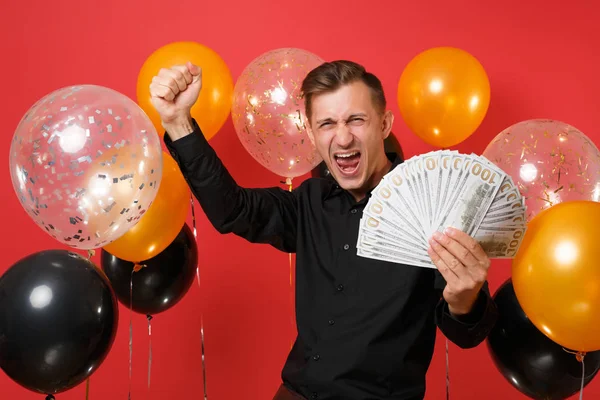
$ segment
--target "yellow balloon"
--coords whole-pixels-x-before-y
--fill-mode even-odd
[[[165,133],[158,114],[152,105],[149,89],[153,77],[157,75],[161,68],[169,68],[175,65],[185,65],[188,61],[202,68],[202,88],[199,98],[191,110],[192,117],[195,118],[207,140],[211,139],[222,127],[229,116],[233,97],[234,83],[229,68],[222,58],[213,50],[201,44],[193,42],[174,42],[166,45],[158,49],[149,56],[140,70],[137,82],[137,100],[140,106],[150,118],[161,136]]]
[[[513,261],[512,268],[512,279],[516,295],[524,311],[536,327],[553,341],[568,349],[585,352],[600,350],[600,247],[597,242],[600,237],[600,203],[591,201],[572,201],[560,203],[543,211],[534,217],[530,222],[518,252]]]
[[[416,135],[429,144],[446,149],[465,140],[479,127],[487,112],[490,100],[490,83],[485,70],[478,60],[466,51],[450,47],[439,47],[424,51],[411,60],[404,70],[399,80],[397,96],[400,112],[406,124]]]

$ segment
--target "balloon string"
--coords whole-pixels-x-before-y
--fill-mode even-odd
[[[205,359],[205,343],[204,332],[203,313],[204,312],[200,311],[200,324],[201,346],[201,355],[202,367],[203,381],[204,399],[207,400],[208,399],[207,392],[206,366]],[[196,226],[195,205],[193,194],[190,198],[191,204],[193,234],[197,244],[197,230]],[[196,269],[196,273],[198,288],[201,289],[200,269],[199,262]]]
[[[569,350],[563,348],[564,351],[568,353],[573,354],[575,355],[578,362],[581,362],[582,366],[582,373],[580,389],[579,394],[579,400],[583,400],[583,394],[585,379],[585,365],[584,360],[586,353],[587,352],[577,352]]]
[[[447,338],[446,337],[445,350],[446,371],[446,400],[450,400],[450,386],[449,365],[449,343]]]
[[[148,380],[147,384],[148,390],[150,389],[151,379],[152,354],[152,330],[151,321],[153,317],[151,315],[147,315],[148,327],[149,346],[148,361],[148,375],[147,380]]]
[[[130,281],[130,305],[129,309],[130,313],[129,330],[129,379],[128,386],[129,384],[128,395],[128,400],[131,400],[132,376],[132,355],[133,333],[133,328],[132,324],[133,318],[133,312],[132,308],[133,300],[133,276],[135,272],[135,267],[132,271]]]
[[[583,400],[583,395],[585,376],[585,364],[583,361],[583,355],[582,358],[581,362],[582,366],[582,371],[581,384],[580,391],[579,400]]]
[[[290,321],[292,328],[292,332],[294,329],[294,301],[293,278],[293,268],[292,253],[289,253],[289,273],[290,295],[290,300],[291,314]],[[285,183],[288,185],[288,191],[291,192],[293,191],[292,178],[287,178]],[[293,348],[294,340],[293,337],[291,343],[291,348]]]
[[[89,400],[90,381],[90,377],[89,376],[86,380],[86,400]]]

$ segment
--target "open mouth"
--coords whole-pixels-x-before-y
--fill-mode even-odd
[[[359,166],[361,153],[358,151],[353,151],[351,152],[342,152],[334,154],[334,159],[339,169],[343,174],[348,176],[352,175],[357,172]]]

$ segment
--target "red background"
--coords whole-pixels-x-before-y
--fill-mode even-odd
[[[363,63],[382,79],[396,120],[394,130],[408,157],[431,149],[407,130],[399,115],[396,103],[396,86],[403,67],[420,51],[443,44],[463,48],[477,57],[488,71],[492,90],[490,110],[480,129],[457,150],[480,153],[500,130],[521,120],[543,117],[569,122],[600,144],[597,126],[600,58],[598,24],[600,10],[591,0],[555,1],[410,1],[400,0],[378,1],[183,1],[102,0],[18,1],[2,0],[0,7],[0,88],[4,133],[0,138],[4,167],[0,169],[2,232],[0,274],[20,258],[38,250],[62,247],[36,226],[19,204],[11,186],[8,167],[8,151],[12,134],[24,112],[39,98],[57,88],[73,84],[92,83],[110,87],[134,98],[137,74],[146,57],[157,48],[172,41],[194,40],[217,50],[228,64],[235,80],[253,58],[266,51],[281,47],[302,47],[328,60],[347,58]],[[199,212],[199,238],[202,290],[195,286],[178,306],[153,320],[153,370],[149,395],[146,386],[148,343],[144,315],[134,315],[133,399],[202,399],[200,316],[204,316],[209,399],[270,399],[279,383],[280,372],[293,338],[288,256],[266,246],[250,244],[234,236],[220,236]],[[524,399],[498,374],[484,345],[468,351],[450,347],[451,395],[453,399]],[[128,387],[128,312],[122,306],[119,333],[109,357],[91,379],[90,399],[126,399]],[[279,178],[260,166],[244,151],[229,121],[211,142],[239,183],[248,186],[279,185]],[[444,339],[440,334],[428,379],[427,399],[442,399],[445,395]],[[44,398],[21,388],[0,373],[0,398],[37,399]],[[510,264],[498,262],[491,267],[490,284],[493,292],[510,274]],[[85,384],[56,397],[60,400],[84,399]],[[585,398],[600,397],[600,380],[588,385]]]

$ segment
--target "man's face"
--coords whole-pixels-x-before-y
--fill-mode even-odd
[[[376,182],[371,182],[373,173],[386,166],[387,160],[384,150],[384,139],[389,135],[393,121],[393,115],[389,112],[382,113],[375,106],[371,91],[367,85],[362,82],[358,81],[341,87],[336,91],[317,95],[312,98],[312,114],[310,122],[312,138],[317,150],[325,162],[330,172],[341,187],[347,190],[365,194]]]

